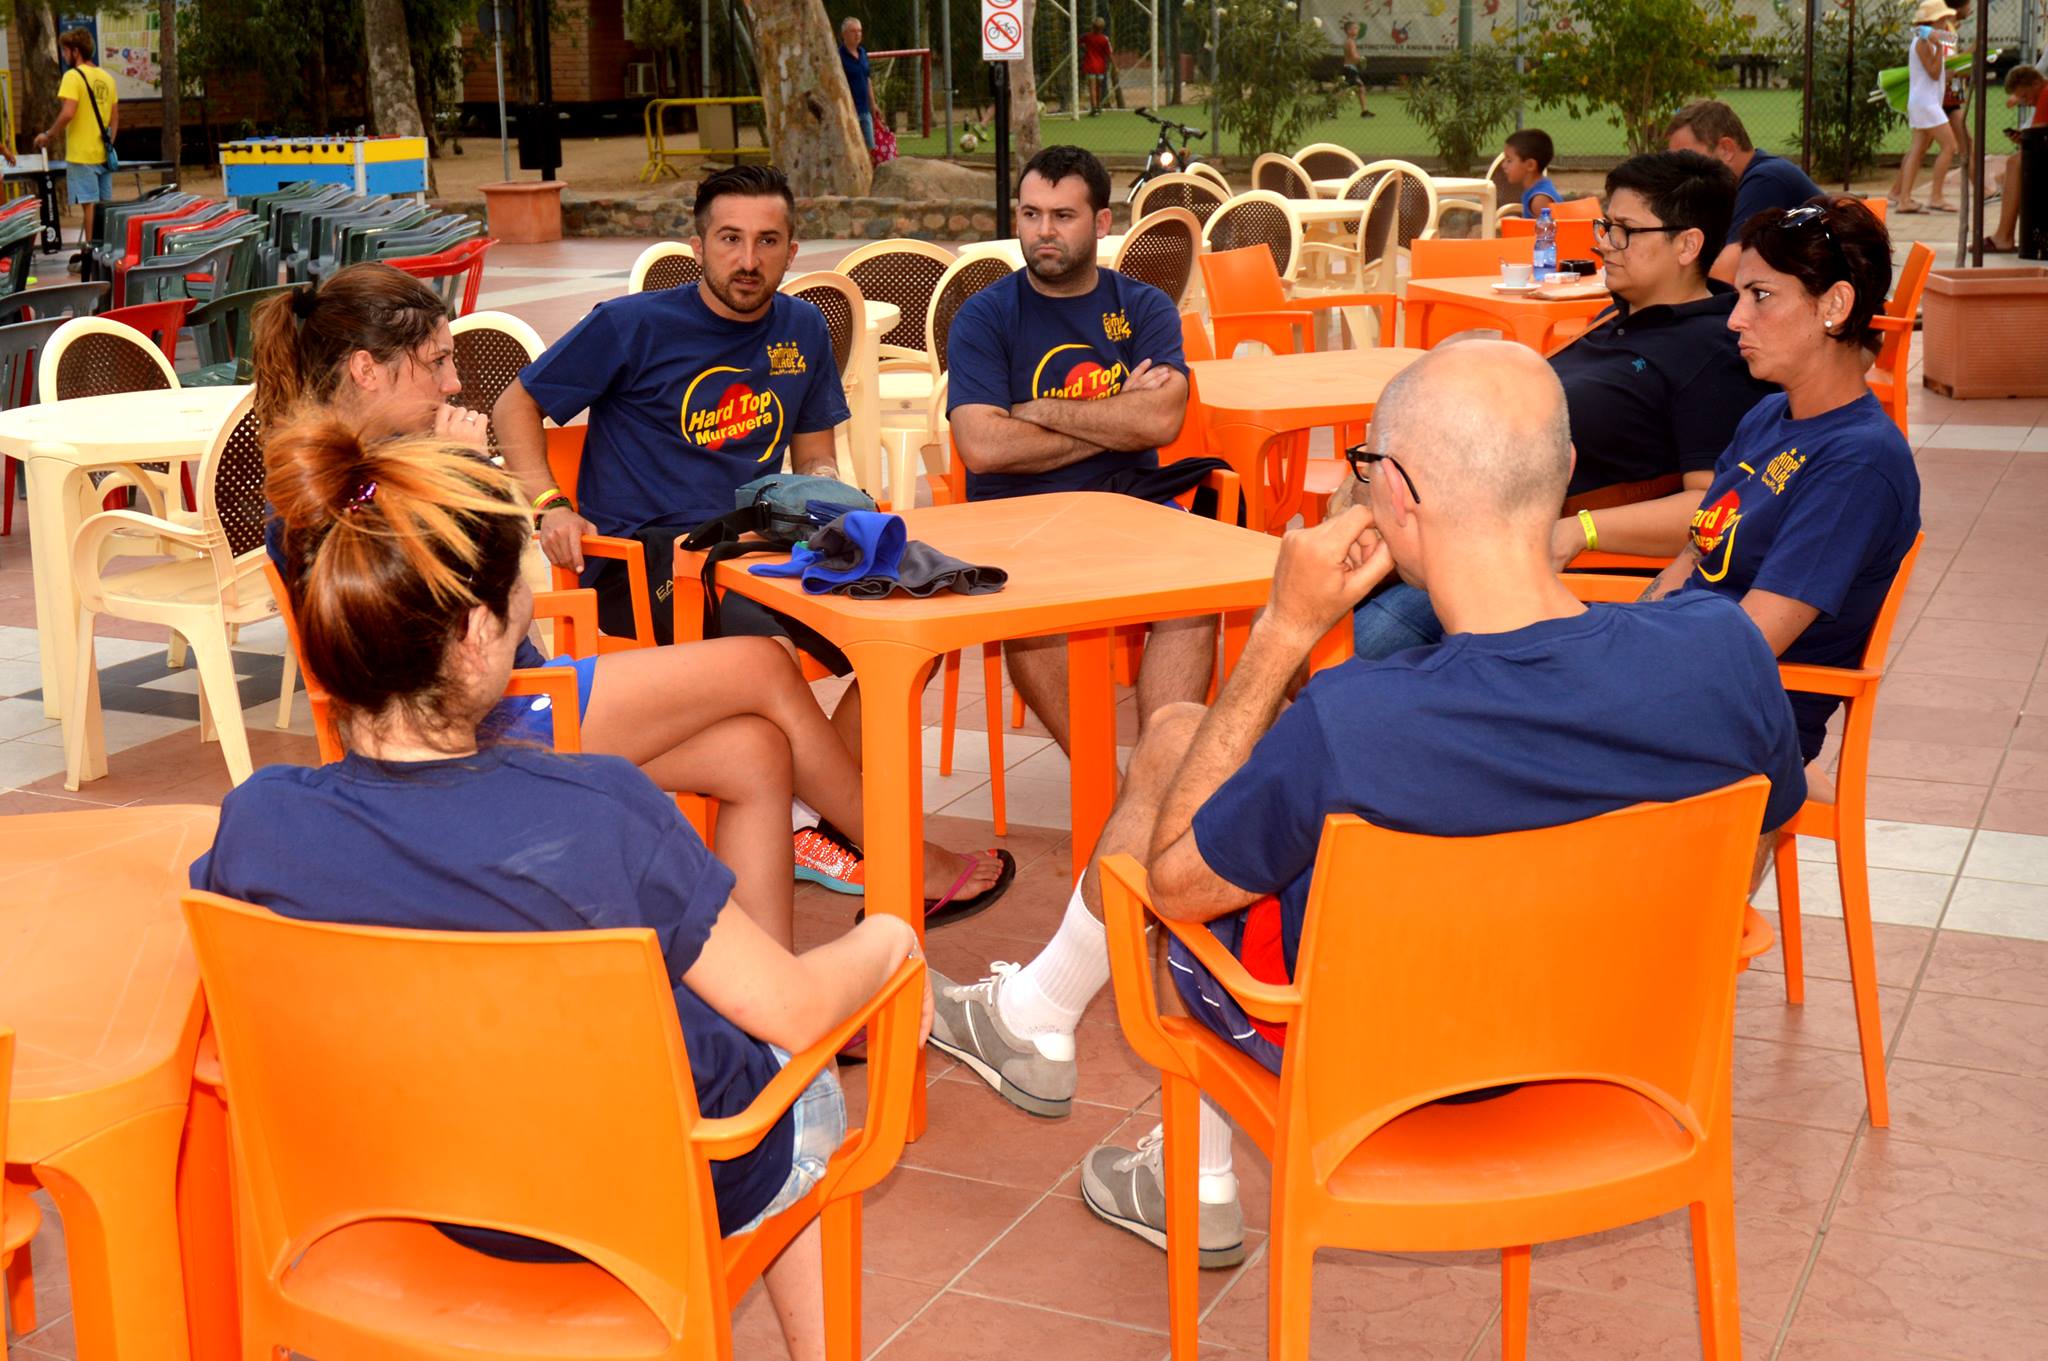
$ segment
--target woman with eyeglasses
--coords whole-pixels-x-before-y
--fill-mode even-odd
[[[1751,377],[1725,325],[1734,304],[1733,290],[1707,276],[1726,241],[1736,195],[1736,178],[1719,160],[1686,150],[1635,156],[1616,167],[1606,178],[1606,215],[1596,222],[1597,245],[1615,304],[1549,362],[1564,388],[1576,462],[1553,537],[1553,555],[1561,567],[1588,547],[1643,554],[1680,536],[1738,422],[1772,387]],[[1397,583],[1364,603],[1354,615],[1358,655],[1378,658],[1439,640],[1443,632],[1423,592]],[[1335,511],[1355,496],[1356,487],[1331,505]]]
[[[1738,599],[1781,660],[1832,666],[1856,666],[1892,581],[1920,526],[1918,474],[1910,447],[1866,385],[1865,374],[1882,341],[1871,319],[1881,311],[1891,280],[1890,243],[1885,227],[1855,198],[1822,196],[1795,210],[1767,210],[1744,226],[1736,278],[1737,302],[1727,323],[1752,374],[1783,388],[1744,417],[1684,535],[1667,545],[1677,555],[1646,594],[1652,600],[1678,590],[1712,590]],[[1810,762],[1820,753],[1835,697],[1794,694],[1803,756]]]

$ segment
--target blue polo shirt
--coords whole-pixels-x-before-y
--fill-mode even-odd
[[[1389,829],[1440,836],[1475,836],[1571,823],[1640,802],[1688,798],[1760,773],[1772,781],[1762,830],[1788,821],[1804,800],[1806,785],[1789,706],[1763,636],[1734,602],[1694,595],[1641,605],[1594,605],[1577,615],[1497,634],[1461,634],[1378,661],[1356,659],[1320,673],[1259,741],[1245,764],[1197,811],[1192,828],[1202,858],[1223,878],[1249,892],[1279,896],[1283,952],[1291,974],[1296,959],[1313,865],[1326,815],[1350,812]],[[1211,924],[1236,953],[1245,916],[1241,911]]]
[[[1589,331],[1549,359],[1565,391],[1576,461],[1567,492],[1574,496],[1600,488],[1713,469],[1744,415],[1776,387],[1752,378],[1727,325],[1737,297],[1732,287],[1710,280],[1707,298],[1634,310],[1619,298]]]
[[[1820,615],[1781,655],[1786,662],[1857,667],[1887,592],[1920,527],[1919,480],[1911,448],[1873,395],[1866,391],[1854,401],[1813,418],[1794,420],[1782,393],[1763,400],[1744,418],[1692,520],[1690,542],[1701,556],[1682,593],[1715,593],[1738,600],[1753,588],[1792,598],[1817,609]],[[1826,721],[1841,701],[1833,696],[1794,695],[1802,745],[1809,760],[1821,750]]]
[[[868,53],[864,46],[859,47],[856,53],[849,53],[842,42],[836,46],[857,115],[869,112],[870,82],[870,63]]]
[[[641,526],[658,523],[692,526],[731,511],[738,486],[779,469],[794,435],[832,429],[849,417],[825,318],[810,302],[777,293],[763,319],[741,323],[715,313],[701,300],[699,284],[602,301],[558,342],[520,372],[520,383],[548,417],[563,425],[588,409],[590,420],[577,493],[578,509],[604,535],[628,535]]]
[[[651,927],[667,965],[700,1110],[709,1119],[742,1111],[780,1069],[767,1044],[746,1034],[682,984],[733,889],[734,875],[707,850],[673,804],[636,766],[616,756],[562,755],[517,744],[485,748],[474,756],[440,761],[380,762],[357,756],[319,767],[265,766],[224,798],[215,844],[190,869],[190,884],[297,919],[410,929],[506,932]],[[793,1156],[793,1121],[787,1113],[757,1149],[711,1167],[720,1223],[728,1232],[760,1214],[787,1179]]]
[[[1752,216],[1768,208],[1790,209],[1804,204],[1823,191],[1793,162],[1758,149],[1740,179],[1728,234],[1728,242],[1737,242],[1742,227]]]
[[[1034,399],[1096,400],[1117,395],[1137,364],[1146,359],[1186,374],[1179,315],[1161,289],[1101,267],[1092,293],[1070,297],[1049,297],[1037,292],[1023,269],[971,296],[956,314],[947,338],[949,380],[948,413],[966,405],[986,405],[1009,411],[1015,404]],[[1107,475],[1123,469],[1157,469],[1157,449],[1106,451],[1061,468],[1032,474],[966,474],[967,499],[977,500],[1096,488]]]

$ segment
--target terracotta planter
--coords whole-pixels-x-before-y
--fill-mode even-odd
[[[1958,399],[2048,396],[2048,363],[2042,356],[2035,339],[2048,333],[2048,266],[1931,270],[1922,299],[1923,382],[1928,388]]]
[[[566,185],[560,180],[489,183],[480,186],[485,197],[489,231],[499,242],[509,244],[528,244],[560,241],[562,237],[561,194]]]

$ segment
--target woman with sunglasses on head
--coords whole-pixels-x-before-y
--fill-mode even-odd
[[[1683,536],[1668,545],[1677,555],[1645,594],[1652,600],[1678,590],[1709,590],[1737,598],[1781,660],[1830,666],[1856,666],[1899,566],[1919,531],[1919,481],[1911,448],[1866,385],[1865,373],[1883,342],[1871,319],[1882,310],[1891,280],[1890,242],[1885,228],[1859,199],[1822,196],[1795,210],[1767,210],[1745,224],[1736,276],[1738,299],[1728,324],[1752,373],[1784,389],[1758,404],[1740,424]],[[1794,694],[1803,755],[1810,763],[1821,751],[1835,697]]]
[[[794,954],[772,910],[762,911],[641,770],[615,756],[558,754],[528,742],[492,742],[481,730],[501,698],[533,610],[520,565],[533,533],[531,514],[507,474],[440,437],[366,441],[344,420],[315,415],[269,435],[267,493],[285,527],[287,579],[307,666],[326,679],[351,755],[335,765],[264,767],[224,799],[215,845],[191,868],[191,884],[298,919],[424,930],[510,932],[652,927],[667,963],[700,1111],[714,1120],[744,1111],[789,1060],[851,1015],[919,948],[908,922],[877,912],[832,942]],[[740,1233],[808,1195],[845,1135],[845,1106],[835,1074],[828,1065],[754,1150],[711,1164],[721,1232]],[[767,1268],[766,1281],[793,1358],[825,1356],[820,1234],[814,1222]],[[516,1260],[574,1260],[554,1246],[487,1230],[449,1229],[463,1244]]]
[[[864,824],[861,773],[790,656],[771,639],[727,638],[683,645],[626,650],[584,659],[546,658],[531,642],[520,642],[517,667],[570,666],[576,671],[585,749],[627,757],[663,788],[718,798],[717,852],[733,868],[750,903],[779,923],[777,939],[790,943],[794,885],[789,812],[793,792],[857,842]],[[361,264],[258,305],[253,326],[257,415],[269,431],[306,415],[334,417],[367,440],[433,435],[483,453],[489,443],[487,419],[448,401],[461,390],[443,301],[429,286],[383,264]],[[1015,873],[1006,851],[963,857],[927,842],[924,859],[929,926],[957,920],[994,904]],[[859,855],[816,830],[797,833],[795,865],[808,877],[840,892],[862,892]],[[532,716],[531,703],[507,702],[493,725],[545,742],[550,725]],[[281,520],[272,522],[268,543],[282,571],[290,559]]]

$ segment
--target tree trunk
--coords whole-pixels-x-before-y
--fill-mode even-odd
[[[872,168],[836,51],[837,39],[821,0],[749,0],[764,103],[766,132],[776,160],[798,197],[863,196],[871,188]]]
[[[403,0],[364,0],[365,52],[372,131],[382,135],[425,135],[420,119]]]
[[[57,91],[61,75],[55,41],[56,29],[52,6],[35,0],[14,0],[14,30],[24,81],[19,141],[23,150],[31,149],[34,136],[55,122],[59,106]]]
[[[1017,172],[1041,148],[1040,125],[1040,105],[1037,97],[1033,42],[1037,0],[1021,0],[1023,36],[1020,46],[1021,58],[1010,66],[1010,115],[1012,152]],[[1014,193],[1014,184],[1004,191]]]
[[[177,0],[159,0],[159,48],[161,109],[163,124],[161,143],[161,159],[176,167],[182,160],[182,123],[181,92],[176,38]]]

